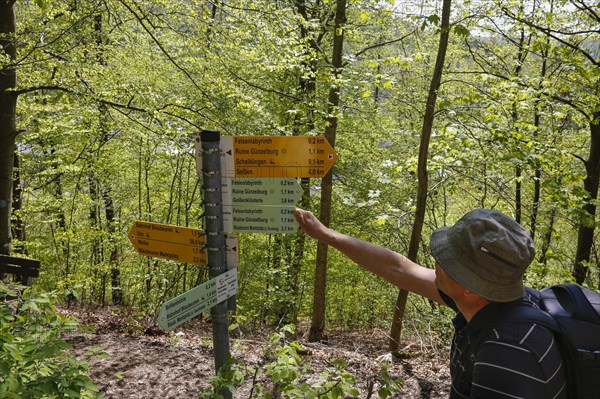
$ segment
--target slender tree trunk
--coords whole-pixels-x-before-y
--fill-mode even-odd
[[[534,187],[533,200],[531,212],[530,231],[530,235],[535,242],[536,228],[539,208],[541,201],[541,170],[539,164],[535,166],[534,179]]]
[[[8,255],[11,251],[11,242],[12,238],[11,229],[12,194],[13,174],[13,159],[17,134],[16,123],[16,109],[17,95],[10,91],[16,87],[16,71],[12,65],[16,60],[16,48],[15,44],[16,22],[14,10],[14,0],[0,1],[0,47],[2,51],[8,58],[0,70],[0,254]]]
[[[542,242],[540,254],[538,261],[543,265],[543,276],[545,276],[547,271],[547,253],[550,247],[552,240],[553,229],[556,217],[556,208],[554,207],[550,210],[550,215],[548,225],[542,237]]]
[[[346,20],[346,0],[336,0],[336,7],[335,24],[333,32],[333,53],[332,57],[333,79],[328,97],[327,118],[328,124],[325,130],[325,137],[329,142],[331,146],[335,148],[338,119],[337,115],[340,99],[340,90],[338,82],[342,72],[342,58],[344,39],[344,27]],[[317,253],[312,321],[309,336],[310,341],[324,340],[324,335],[326,304],[326,275],[328,246],[320,241],[317,246]],[[333,174],[332,169],[323,177],[321,185],[320,220],[325,226],[330,226],[332,189],[333,185],[332,178]]]
[[[515,221],[520,224],[522,219],[522,178],[523,166],[520,164],[515,167]]]
[[[54,189],[53,193],[57,206],[52,211],[55,215],[57,226],[55,233],[54,240],[57,255],[61,256],[64,263],[64,275],[66,279],[71,272],[70,265],[70,238],[67,233],[67,217],[64,208],[64,195],[62,183],[62,173],[57,172],[53,179]],[[56,144],[51,140],[49,144],[48,156],[51,160],[51,169],[54,171],[58,171],[60,163],[56,154]]]
[[[20,158],[18,153],[16,150],[14,153],[13,171],[14,175],[13,184],[12,224],[12,237],[17,239],[17,243],[13,242],[12,249],[12,253],[27,254],[27,247],[24,245],[26,238],[25,224],[21,214],[22,204],[22,188],[20,174]],[[32,277],[22,276],[17,276],[17,281],[21,284],[31,286],[32,284]]]
[[[22,206],[22,197],[21,172],[21,161],[18,152],[15,150],[13,162],[13,172],[14,176],[13,181],[13,188],[12,192],[13,194],[12,217],[12,236],[18,240],[18,244],[13,245],[13,252],[24,254],[27,254],[27,250],[24,244],[26,237],[26,233],[24,221],[21,214]]]
[[[441,24],[441,32],[434,70],[430,85],[423,122],[419,149],[418,168],[417,204],[408,253],[408,258],[413,261],[417,261],[419,245],[421,241],[422,231],[425,216],[428,187],[428,180],[427,161],[430,138],[435,115],[435,109],[438,91],[440,87],[449,37],[451,0],[443,0]],[[400,289],[394,312],[388,347],[393,354],[398,352],[401,333],[408,292]]]
[[[577,247],[573,271],[573,275],[578,284],[583,284],[586,278],[588,270],[587,264],[590,259],[591,250],[594,240],[596,209],[595,201],[598,197],[598,191],[600,175],[600,125],[598,121],[600,120],[600,110],[594,113],[590,126],[590,147],[588,160],[585,162],[586,176],[584,180],[584,188],[588,194],[585,204],[582,209],[584,213],[579,222]]]
[[[546,37],[547,46],[544,46],[541,52],[542,63],[540,73],[540,83],[538,89],[538,95],[536,95],[534,106],[534,140],[537,140],[541,123],[540,101],[541,83],[545,80],[547,73],[547,68],[548,56],[550,45],[550,41],[548,37]],[[539,209],[541,202],[541,176],[542,178],[540,162],[536,160],[535,164],[534,185],[534,193],[531,211],[530,235],[535,242],[536,229]],[[551,227],[553,223],[554,211],[552,211],[552,219],[550,223]],[[553,8],[553,4],[551,4],[551,11]]]
[[[293,252],[290,263],[290,279],[295,301],[292,318],[293,323],[297,325],[297,319],[302,293],[299,286],[299,282],[306,239],[306,235],[299,231],[294,237]],[[314,102],[316,91],[316,83],[317,63],[315,59],[311,57],[310,59],[303,58],[302,64],[303,70],[308,71],[300,76],[298,84],[302,97],[302,101],[306,103]],[[308,122],[299,114],[295,115],[296,120],[294,124],[294,134],[299,136],[307,132],[313,131],[315,124],[314,115],[315,111],[309,108],[307,116]],[[312,47],[319,43],[321,35],[316,38],[309,37],[313,34],[307,28],[305,24],[300,24],[300,32],[303,42],[310,43],[307,47],[306,52],[310,53]],[[310,205],[310,178],[301,178],[301,185],[303,192],[302,198],[300,201],[300,208],[307,209]],[[306,0],[297,0],[295,3],[299,14],[303,16],[304,20],[308,22],[310,18],[307,13],[306,4]]]
[[[93,171],[93,169],[88,177],[89,193],[91,201],[91,204],[89,213],[90,225],[94,233],[92,244],[90,261],[93,272],[93,278],[100,280],[100,286],[98,289],[94,283],[92,286],[91,299],[96,295],[96,290],[98,290],[98,299],[102,307],[105,306],[105,292],[107,287],[105,286],[106,278],[104,271],[99,266],[103,261],[102,244],[102,240],[97,233],[102,230],[100,212],[100,205],[99,184]]]
[[[92,171],[88,177],[89,194],[92,204],[89,211],[89,219],[92,230],[97,231],[101,230],[98,201],[99,196],[98,193],[98,184],[94,173]],[[101,258],[100,241],[99,237],[94,237],[92,244],[91,263],[93,268],[103,260]]]
[[[302,292],[299,285],[299,280],[302,264],[302,260],[304,252],[306,239],[306,235],[299,231],[294,240],[294,249],[291,262],[291,267],[290,271],[291,273],[292,287],[294,288],[295,304],[293,319],[294,324],[297,324],[300,307],[300,303],[302,299]],[[301,181],[301,186],[303,190],[303,195],[299,206],[303,209],[307,209],[310,204],[310,179],[304,177]]]
[[[102,203],[106,220],[106,226],[108,234],[109,260],[111,271],[111,290],[112,304],[119,305],[123,303],[123,295],[121,285],[119,263],[118,265],[119,254],[118,245],[114,235],[117,233],[114,200],[111,194],[111,189],[108,182],[98,181],[98,189],[101,196]],[[108,44],[108,40],[105,35],[103,30],[104,16],[100,13],[94,16],[94,35],[96,44],[99,50],[96,56],[98,64],[102,65],[106,65],[103,47]],[[109,141],[109,112],[108,107],[104,104],[98,105],[99,121],[99,126],[98,130],[100,134],[99,150]]]
[[[102,196],[104,204],[110,251],[109,263],[111,267],[111,280],[112,302],[115,305],[119,305],[123,304],[124,300],[122,289],[121,287],[120,272],[118,261],[119,255],[118,245],[115,236],[117,234],[116,221],[114,207],[114,202],[109,189],[107,188],[102,190]]]
[[[519,163],[515,169],[515,219],[517,223],[521,223],[523,210],[522,199],[522,184],[523,164]],[[513,76],[519,77],[522,70],[522,66],[527,56],[528,52],[525,43],[526,36],[525,33],[525,26],[521,27],[516,64]],[[512,105],[511,119],[514,130],[518,133],[519,131],[518,123],[519,115],[517,104],[517,100],[515,99]],[[522,13],[523,7],[522,2],[519,7]]]
[[[120,253],[118,242],[116,235],[118,234],[117,227],[117,219],[115,215],[115,207],[110,188],[107,187],[103,189],[102,194],[104,204],[107,227],[109,251],[110,251],[109,260],[111,271],[111,293],[113,305],[120,305],[124,304],[124,299],[123,290],[121,284],[121,277],[119,261]]]
[[[535,238],[538,215],[541,202],[541,178],[542,178],[540,162],[536,160],[535,162],[534,181],[534,188],[532,205],[531,209],[530,230],[530,235],[535,243]],[[534,112],[534,140],[537,140],[538,132],[541,122],[541,116],[539,108],[539,97],[537,97],[535,101]],[[546,59],[545,56],[542,66],[542,71],[541,75],[542,79],[545,77],[546,65]]]

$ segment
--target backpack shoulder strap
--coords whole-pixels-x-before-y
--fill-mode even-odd
[[[502,321],[523,321],[536,323],[546,327],[555,332],[560,332],[560,328],[556,320],[545,310],[539,309],[525,303],[520,303],[510,307],[502,317]]]
[[[575,284],[560,284],[548,287],[540,291],[541,297],[540,305],[542,309],[553,315],[561,317],[570,317],[596,324],[600,324],[600,294],[590,290],[585,290],[581,287]]]

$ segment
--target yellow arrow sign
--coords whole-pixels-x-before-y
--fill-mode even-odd
[[[220,146],[223,152],[224,160],[224,171],[223,176],[272,178],[273,177],[300,178],[322,178],[329,170],[337,160],[338,156],[327,140],[320,136],[226,136],[221,138]]]
[[[208,265],[207,257],[204,245],[206,241],[204,230],[157,223],[141,221],[136,221],[129,231],[128,238],[132,244],[141,255],[161,258],[199,265]]]

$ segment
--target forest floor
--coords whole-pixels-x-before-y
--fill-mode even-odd
[[[72,345],[74,353],[79,357],[92,348],[100,348],[110,356],[89,361],[91,377],[98,386],[105,398],[140,398],[183,399],[199,397],[199,388],[209,388],[208,378],[214,374],[214,363],[211,324],[204,319],[198,318],[169,333],[162,332],[158,327],[145,329],[108,309],[62,309],[61,313],[76,317],[82,322],[95,328],[93,333],[72,334],[64,338]],[[369,398],[367,386],[369,381],[375,381],[385,356],[387,343],[384,331],[366,333],[330,333],[326,343],[310,343],[300,334],[296,339],[302,346],[301,356],[303,363],[309,366],[309,371],[302,377],[308,381],[315,381],[322,370],[334,370],[332,360],[341,359],[347,363],[346,370],[356,376],[356,387],[360,392],[360,398]],[[449,389],[448,352],[443,348],[435,348],[416,341],[403,343],[402,357],[389,363],[388,370],[391,377],[404,382],[403,389],[392,398],[447,398]],[[270,332],[255,332],[231,337],[231,354],[236,361],[253,367],[267,363],[263,352],[269,343]],[[238,388],[233,397],[239,399],[251,397],[253,384],[251,375]],[[378,398],[376,383],[372,398]]]

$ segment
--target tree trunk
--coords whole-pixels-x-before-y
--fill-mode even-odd
[[[542,236],[542,242],[540,254],[538,261],[540,263],[543,265],[543,276],[545,276],[547,272],[547,253],[550,247],[552,240],[553,230],[557,212],[555,206],[550,210],[550,214],[547,228]]]
[[[62,256],[62,260],[64,263],[64,274],[66,280],[71,272],[70,265],[70,236],[67,232],[67,217],[64,211],[64,198],[62,173],[58,172],[60,164],[60,160],[56,155],[56,146],[54,142],[50,140],[48,155],[51,160],[51,169],[57,173],[53,178],[54,190],[53,194],[57,205],[53,212],[56,216],[57,227],[54,233],[54,243],[57,255]]]
[[[91,203],[89,214],[90,225],[94,233],[91,248],[91,253],[90,260],[93,273],[92,278],[100,280],[101,284],[99,289],[96,287],[96,284],[92,284],[92,290],[90,294],[91,299],[98,295],[98,300],[103,308],[105,306],[106,276],[100,265],[103,261],[102,240],[97,233],[102,231],[100,211],[100,205],[99,184],[94,172],[92,170],[88,178],[89,192]],[[94,291],[98,289],[98,293]]]
[[[333,44],[332,65],[334,82],[332,82],[328,97],[327,116],[328,125],[325,130],[325,137],[333,148],[335,146],[338,119],[336,115],[339,107],[339,91],[338,80],[342,72],[342,57],[344,38],[344,25],[346,21],[346,0],[336,0],[336,9]],[[309,337],[310,341],[324,340],[325,313],[326,309],[325,301],[326,291],[326,274],[328,246],[320,241],[317,246],[317,252],[313,308],[313,312]],[[320,220],[325,226],[330,226],[332,187],[332,168],[323,178],[321,185]]]
[[[521,164],[520,164],[515,167],[515,221],[521,225],[522,219],[522,185],[521,181],[523,168]]]
[[[12,193],[13,197],[12,202],[12,237],[18,239],[18,244],[13,244],[13,253],[27,254],[27,249],[24,244],[26,237],[25,225],[21,215],[22,203],[22,189],[20,173],[21,168],[20,161],[21,161],[17,151],[15,151],[13,161],[13,188]]]
[[[408,258],[417,263],[418,251],[424,222],[428,189],[428,180],[427,161],[429,145],[433,123],[435,116],[435,108],[437,96],[441,81],[449,37],[451,0],[444,0],[443,5],[441,23],[441,32],[435,66],[430,85],[423,122],[420,142],[418,164],[418,173],[417,204],[408,253]],[[392,353],[398,353],[400,337],[408,293],[400,289],[395,308],[389,342],[389,348]]]
[[[111,281],[112,301],[113,305],[119,305],[123,304],[124,300],[123,294],[120,282],[120,271],[118,263],[119,254],[117,241],[115,235],[117,234],[115,213],[114,208],[114,202],[109,189],[107,188],[102,190],[102,195],[104,204],[107,227],[107,231],[109,236],[109,240],[110,254],[109,261],[111,268]]]
[[[306,239],[306,235],[299,231],[294,240],[294,244],[290,270],[291,276],[292,286],[294,290],[295,300],[295,305],[293,319],[294,324],[297,324],[298,320],[298,315],[303,292],[300,290],[299,281],[299,277],[301,272],[302,262]],[[310,179],[304,177],[301,181],[301,185],[303,192],[302,198],[300,202],[300,207],[303,209],[307,209],[310,204]]]
[[[523,164],[519,163],[515,169],[515,219],[519,225],[522,221],[522,184]],[[525,43],[525,28],[521,26],[520,36],[518,44],[518,48],[519,50],[517,54],[516,65],[513,76],[519,77],[522,70],[522,66],[528,54],[528,53]],[[517,100],[514,100],[512,105],[511,118],[512,124],[515,131],[519,132],[518,122],[519,116]],[[523,9],[522,4],[518,7],[521,11]]]
[[[292,318],[293,324],[297,324],[297,318],[299,311],[302,293],[299,286],[299,280],[306,239],[306,235],[299,231],[294,238],[293,251],[289,273],[294,294],[295,302]],[[306,54],[303,54],[302,68],[309,72],[301,74],[298,84],[304,104],[314,102],[316,91],[317,62],[315,58],[306,59]],[[307,120],[303,119],[300,114],[296,114],[294,126],[294,134],[299,136],[303,134],[314,130],[315,124],[314,116],[315,114],[314,110],[308,110]],[[310,178],[301,178],[301,185],[303,192],[302,198],[300,202],[300,207],[307,210],[310,205]],[[310,54],[310,48],[320,44],[319,38],[308,40],[312,33],[307,28],[306,24],[300,24],[300,32],[303,42],[311,43],[306,51]],[[307,23],[310,19],[307,12],[305,0],[298,0],[294,2],[300,15],[301,15]]]
[[[3,53],[7,55],[10,61],[4,62],[0,71],[0,254],[9,255],[11,251],[11,242],[12,238],[11,231],[12,190],[13,178],[13,159],[15,148],[16,137],[18,133],[16,127],[16,109],[17,95],[10,91],[16,87],[16,71],[11,65],[16,61],[16,48],[15,44],[16,22],[14,10],[14,0],[0,1],[0,47]]]
[[[549,48],[549,40],[546,36],[548,46],[544,46],[540,54],[542,58],[542,63],[540,73],[540,83],[538,93],[534,100],[534,119],[533,124],[535,128],[533,133],[534,137],[534,141],[537,141],[538,134],[541,124],[540,99],[541,84],[547,76],[547,67]],[[534,193],[531,212],[530,233],[531,238],[535,241],[536,228],[540,204],[541,204],[541,167],[540,162],[536,159],[535,164]],[[553,221],[552,219],[550,224],[552,227]]]
[[[598,197],[598,191],[600,175],[600,124],[598,123],[600,116],[600,111],[596,111],[590,123],[590,147],[588,160],[585,162],[586,174],[584,181],[584,188],[588,194],[588,198],[586,198],[586,203],[582,208],[583,214],[579,221],[577,247],[573,271],[573,275],[578,284],[583,284],[586,278],[588,270],[587,264],[589,261],[594,238],[596,209],[595,201]]]
[[[541,178],[542,178],[540,162],[536,160],[534,165],[535,169],[534,176],[534,190],[531,210],[530,229],[530,236],[535,243],[535,238],[538,215],[541,202]],[[536,97],[534,111],[534,125],[536,129],[534,131],[534,140],[537,140],[538,132],[541,122],[541,117],[538,104],[540,99]],[[542,79],[545,75],[545,69],[546,61],[544,57],[542,69]]]

